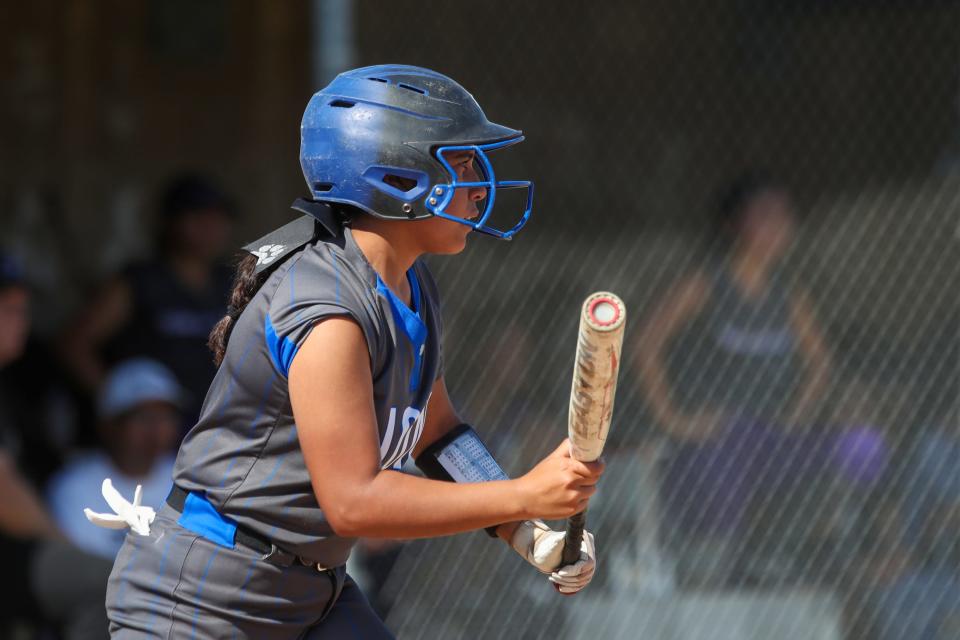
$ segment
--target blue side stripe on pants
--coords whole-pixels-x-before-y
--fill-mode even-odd
[[[212,555],[208,561],[200,580],[197,591],[196,597],[199,602],[202,598],[202,595],[205,582],[212,564],[219,552],[220,548],[214,548]],[[191,635],[191,639],[196,638],[197,625],[200,613],[201,612],[199,607],[197,607],[193,619],[193,625]]]
[[[153,582],[153,589],[154,593],[160,593],[160,583],[165,574],[165,569],[169,551],[173,540],[173,536],[167,536],[162,553],[156,578]],[[153,618],[157,616],[159,611],[163,608],[165,601],[162,597],[154,597],[153,602],[157,607],[150,617],[151,623]]]
[[[246,588],[252,576],[259,558],[254,558],[251,562],[247,573],[239,588],[238,604],[245,600],[244,595],[246,592]],[[237,639],[240,630],[235,630],[233,634],[232,638]]]
[[[139,548],[134,548],[126,565],[121,572],[119,576],[120,585],[119,585],[117,593],[116,600],[120,604],[123,600],[123,594],[128,582],[126,575],[135,565],[139,552]],[[131,532],[126,535],[136,535]]]

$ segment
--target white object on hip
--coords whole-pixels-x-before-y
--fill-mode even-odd
[[[138,484],[135,489],[133,503],[127,501],[114,487],[110,478],[105,478],[102,485],[102,495],[114,513],[97,513],[88,508],[84,508],[84,512],[87,518],[91,523],[105,528],[118,529],[129,528],[137,534],[147,536],[150,532],[150,525],[155,517],[155,512],[152,507],[141,505],[142,495],[142,486]]]

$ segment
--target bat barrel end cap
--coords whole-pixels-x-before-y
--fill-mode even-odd
[[[585,316],[591,325],[598,329],[611,330],[621,325],[625,317],[625,305],[619,297],[609,292],[598,292],[589,296],[585,303]]]

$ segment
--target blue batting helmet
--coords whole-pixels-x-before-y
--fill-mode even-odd
[[[428,69],[403,65],[379,65],[344,72],[311,98],[302,119],[300,162],[314,200],[351,205],[379,218],[413,220],[436,216],[471,226],[474,230],[507,240],[525,225],[532,208],[533,184],[529,181],[506,181],[496,179],[487,152],[523,141],[523,132],[490,122],[472,95],[452,79]],[[526,205],[517,223],[510,229],[496,229],[486,224],[492,212],[498,188],[526,188]],[[445,212],[457,188],[483,187],[487,190],[485,207],[476,219],[465,220]],[[473,151],[481,180],[462,183],[444,156],[447,151]]]

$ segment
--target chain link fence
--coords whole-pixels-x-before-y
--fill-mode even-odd
[[[536,181],[535,214],[510,244],[476,237],[462,256],[430,259],[444,296],[446,379],[455,402],[513,477],[524,473],[564,438],[579,305],[592,290],[611,289],[626,301],[629,318],[616,409],[606,452],[607,470],[588,517],[599,547],[599,571],[587,590],[567,599],[501,544],[480,533],[403,544],[364,542],[350,566],[399,638],[642,638],[646,640],[941,640],[960,637],[960,308],[955,291],[960,266],[960,3],[950,0],[782,0],[436,3],[355,1],[334,3],[353,17],[355,66],[391,62],[425,65],[455,77],[471,90],[492,120],[525,130],[525,143],[494,155],[498,178]],[[306,62],[318,47],[307,30],[320,2],[210,2],[189,34],[176,27],[196,3],[97,3],[71,1],[66,45],[18,34],[0,65],[10,71],[0,183],[4,208],[26,212],[0,224],[6,238],[40,237],[39,249],[22,247],[51,285],[50,318],[66,318],[82,279],[120,263],[119,241],[142,252],[144,236],[124,184],[138,194],[179,162],[212,165],[247,206],[243,234],[251,239],[288,217],[283,202],[302,194],[294,154],[298,112],[312,91]],[[59,14],[59,5],[40,2],[23,23],[38,33]],[[150,129],[170,121],[166,99],[194,130]],[[164,82],[185,73],[180,89],[202,97],[187,105]],[[36,182],[58,203],[15,196]],[[248,84],[257,99],[234,99]],[[103,113],[100,134],[88,122]],[[99,37],[112,27],[124,38]]]
[[[746,315],[735,288],[721,285],[729,264],[714,262],[703,238],[674,233],[590,236],[589,241],[523,238],[509,247],[475,244],[466,259],[437,261],[436,269],[446,296],[448,381],[465,415],[479,425],[509,473],[522,474],[564,436],[579,300],[602,286],[623,294],[630,312],[616,412],[606,452],[608,470],[589,514],[601,550],[599,574],[587,592],[561,601],[546,581],[482,535],[412,543],[403,548],[381,594],[391,608],[388,621],[401,637],[808,638],[908,638],[934,628],[947,639],[958,612],[955,500],[957,464],[958,307],[950,286],[960,274],[956,253],[957,179],[927,181],[814,205],[820,222],[799,235],[779,275],[781,288],[766,295],[787,300],[807,291],[824,339],[830,367],[789,372],[780,353],[785,324],[758,306]],[[674,302],[684,279],[700,270],[713,283],[712,324],[693,314],[663,346],[674,355],[668,385],[695,388],[704,407],[723,414],[713,433],[695,433],[703,424],[669,425],[655,417],[644,376],[652,354],[649,338],[655,315]],[[818,395],[798,416],[751,415],[751,407],[787,404],[761,394],[782,392],[783,381],[756,378],[745,365],[802,387],[808,375],[821,377]],[[765,351],[744,361],[717,345]]]
[[[415,542],[401,547],[377,597],[391,627],[403,638],[468,638],[823,639],[952,638],[960,635],[960,554],[953,548],[960,532],[960,423],[957,416],[959,308],[952,290],[958,276],[959,177],[956,171],[958,8],[954,2],[743,2],[609,3],[567,11],[540,2],[465,13],[452,5],[426,12],[413,3],[359,4],[361,25],[389,13],[396,37],[359,29],[362,61],[402,59],[441,67],[468,85],[493,119],[526,129],[529,141],[503,155],[504,177],[535,177],[538,189],[534,219],[512,244],[475,241],[463,256],[432,262],[445,295],[447,380],[453,396],[512,475],[523,474],[564,437],[579,303],[593,290],[610,289],[624,297],[630,313],[615,417],[606,453],[608,470],[589,512],[601,554],[595,583],[575,598],[560,598],[542,577],[483,535]],[[440,26],[428,52],[412,26],[428,17]]]

